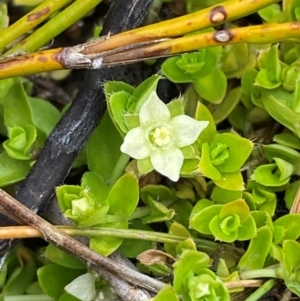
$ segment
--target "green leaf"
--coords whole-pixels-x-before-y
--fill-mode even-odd
[[[253,200],[256,204],[257,208],[261,211],[267,212],[270,216],[273,216],[275,212],[277,201],[276,194],[265,187],[261,185],[257,184],[257,185],[253,187],[252,192]]]
[[[254,172],[251,177],[254,180],[260,184],[273,187],[280,186],[288,183],[290,179],[289,177],[282,179],[281,178],[281,173],[277,168],[277,164],[268,164],[266,165],[262,165],[258,167],[254,170]]]
[[[206,142],[209,144],[212,142],[217,132],[216,131],[216,126],[212,115],[206,106],[200,102],[198,102],[195,114],[195,119],[201,121],[208,121],[209,123],[207,127],[203,130],[195,143],[201,150],[201,145]]]
[[[143,199],[144,203],[148,205],[150,210],[150,214],[142,218],[143,223],[150,223],[166,221],[170,220],[174,217],[175,213],[175,211],[176,210],[167,208],[166,206],[159,202],[154,200],[151,196],[148,196],[147,199]]]
[[[202,210],[195,214],[192,212],[190,220],[190,229],[194,229],[203,234],[211,234],[211,230],[209,226],[209,222],[216,216],[218,216],[221,211],[223,207],[223,205],[212,205],[207,207],[202,209]]]
[[[134,87],[123,82],[119,81],[109,81],[104,84],[104,90],[109,114],[113,122],[118,130],[122,135],[128,131],[123,119],[124,113],[126,112],[126,108],[129,97],[134,91]]]
[[[109,211],[110,214],[121,213],[125,218],[129,218],[136,208],[138,204],[139,196],[139,188],[138,181],[135,175],[130,173],[127,173],[122,176],[115,184],[109,192],[107,200],[110,208]],[[126,202],[126,206],[124,206],[124,201]]]
[[[272,90],[264,95],[263,99],[263,103],[264,107],[271,116],[277,121],[289,129],[293,132],[300,138],[300,121],[299,114],[294,112],[289,106],[282,102],[283,99],[287,99],[292,98],[292,102],[293,100],[293,96],[287,92],[278,99],[277,90]]]
[[[239,104],[236,105],[236,106],[230,114],[229,113],[228,120],[233,127],[239,130],[244,131],[244,130],[246,127],[247,123],[250,123],[246,120],[247,116],[247,111],[245,107]]]
[[[138,241],[133,239],[124,239],[118,250],[123,256],[130,258],[135,258],[141,253],[149,249],[156,249],[156,243],[154,242],[142,240]],[[139,219],[133,219],[129,224],[129,229],[136,229],[148,231],[152,231],[152,228],[147,225],[143,224]]]
[[[213,180],[220,180],[221,178],[221,174],[219,170],[213,165],[211,161],[210,154],[211,150],[208,144],[209,143],[203,143],[202,146],[201,156],[198,169],[199,169],[199,172],[205,176],[210,178]]]
[[[225,45],[223,54],[224,52],[222,59],[222,70],[225,74],[228,79],[231,78],[240,78],[243,73],[244,73],[245,69],[249,63],[250,59],[249,55],[249,51],[247,43],[237,43],[239,44],[229,45]]]
[[[278,169],[280,172],[280,177],[279,179],[280,181],[288,178],[289,180],[290,176],[294,173],[294,166],[291,164],[280,158],[274,158],[275,163],[276,162]]]
[[[213,144],[225,144],[228,148],[229,157],[221,164],[217,168],[221,171],[227,173],[237,172],[243,165],[246,161],[250,155],[253,148],[253,143],[250,139],[243,138],[236,134],[228,133],[224,133],[220,134],[216,134]]]
[[[244,221],[239,229],[238,234],[237,240],[244,241],[244,240],[248,240],[256,236],[257,235],[257,231],[256,224],[254,219],[251,214],[246,221]]]
[[[81,300],[70,294],[66,293],[65,293],[61,295],[58,301],[81,301]]]
[[[280,86],[281,85],[281,81],[280,80],[273,82],[269,77],[269,73],[270,71],[266,69],[261,69],[258,74],[255,81],[256,85],[257,85],[260,87],[267,89],[274,89]]]
[[[296,88],[297,85],[298,87],[297,81],[297,77],[299,74],[299,67],[297,66],[292,65],[284,68],[281,75],[282,81],[282,85],[284,89],[290,92],[293,92]],[[295,92],[296,99],[294,100],[296,101],[299,95],[297,94],[300,92]]]
[[[226,93],[227,85],[227,80],[225,75],[220,69],[216,68],[208,75],[204,77],[200,77],[196,79],[193,83],[193,85],[197,93],[203,98],[208,101],[212,103],[220,103],[224,98]]]
[[[84,189],[88,190],[89,193],[93,195],[95,199],[97,204],[100,204],[106,200],[108,196],[109,192],[109,188],[106,184],[103,179],[98,173],[94,172],[85,172],[82,177],[81,182],[81,187]]]
[[[240,189],[240,191],[232,190],[225,189],[217,186],[216,185],[213,189],[211,196],[212,201],[216,204],[225,204],[235,200],[243,198],[242,197],[243,193]]]
[[[24,179],[28,173],[30,169],[30,161],[22,161],[14,159],[8,156],[9,155],[5,152],[0,154],[0,187],[2,187],[15,183]]]
[[[83,270],[72,269],[55,264],[49,264],[38,269],[37,274],[38,279],[39,283],[45,294],[56,300],[58,300],[60,296],[64,293],[64,287],[68,284],[73,280],[82,274],[83,274]]]
[[[273,139],[275,142],[283,146],[285,146],[294,149],[300,150],[300,139],[293,134],[291,133],[281,133],[274,136]]]
[[[122,238],[112,237],[91,237],[89,247],[99,253],[105,256],[107,256],[114,252],[122,244],[123,240]],[[128,227],[128,223],[126,222],[121,222],[119,223],[107,223],[106,222],[105,227],[109,228],[120,229],[127,229]]]
[[[5,100],[5,97],[16,80],[17,79],[11,78],[7,78],[9,79],[0,80],[0,102],[2,105]],[[0,13],[1,15],[1,11]]]
[[[126,111],[125,111],[129,96],[127,92],[123,91],[119,91],[114,93],[109,97],[109,103],[111,114],[111,118],[116,125],[119,132],[123,135],[128,132],[128,129],[124,121],[124,114],[126,114]]]
[[[252,238],[248,247],[246,251],[241,258],[238,265],[239,269],[243,270],[247,270],[262,269],[264,266],[265,262],[270,250],[272,242],[272,233],[271,229],[267,226],[262,226],[264,227],[259,228],[257,232],[257,236]]]
[[[162,76],[157,74],[150,77],[145,80],[136,88],[135,89],[132,95],[132,97],[137,100],[136,101],[135,103],[131,105],[130,110],[127,103],[127,108],[130,113],[133,109],[132,114],[133,112],[137,114],[138,114],[142,105],[146,102],[150,95],[153,91],[156,91],[158,82],[162,77],[160,77]]]
[[[215,274],[215,273],[208,269],[204,269],[196,276],[192,277],[192,276],[187,279],[187,282],[189,290],[188,295],[191,297],[192,301],[205,300],[211,300],[230,301],[230,296],[228,290],[219,278]]]
[[[300,278],[300,259],[298,255],[300,251],[300,244],[297,242],[292,240],[288,240],[284,242],[283,247],[283,257],[282,261],[283,277],[285,281],[285,283],[289,290],[290,290],[298,296],[300,296],[300,286],[299,282]]]
[[[249,218],[250,214],[249,208],[244,200],[240,199],[239,199],[226,204],[222,206],[222,208],[219,214],[220,219],[223,219],[228,216],[232,214],[236,214],[239,216],[240,220],[242,223],[246,221]]]
[[[258,13],[261,18],[268,22],[283,22],[283,12],[281,11],[281,7],[277,4],[272,4],[260,10],[259,9]]]
[[[36,127],[38,130],[42,131],[45,135],[49,135],[61,117],[61,114],[57,108],[55,107],[50,103],[49,102],[42,99],[32,97],[28,97],[28,101],[32,115],[33,119],[33,123]]]
[[[178,261],[175,262],[173,266],[174,268],[174,282],[173,280],[174,289],[177,294],[181,294],[185,292],[186,288],[186,278],[189,272],[197,273],[201,271],[202,269],[206,268],[209,263],[209,258],[207,254],[201,252],[190,250],[185,250],[181,255]]]
[[[89,139],[87,143],[87,156],[88,166],[90,171],[95,172],[102,176],[105,181],[107,181],[110,179],[117,162],[121,154],[120,147],[123,141],[117,130],[115,128],[107,112],[102,119],[98,127],[94,131]]]
[[[228,217],[223,221],[220,221],[220,220],[218,216],[214,216],[212,220],[209,223],[209,227],[213,236],[214,236],[216,240],[224,241],[229,243],[234,241],[237,239],[238,233],[238,229],[240,226],[239,220],[237,215],[232,215]],[[227,229],[227,224],[234,228],[232,229]],[[222,222],[224,223],[226,220],[226,224],[222,227]]]
[[[69,254],[63,251],[52,244],[50,244],[46,247],[45,254],[46,258],[53,262],[54,263],[58,264],[58,265],[74,269],[81,269],[86,270],[87,268],[86,264],[80,260]]]
[[[182,199],[175,202],[168,206],[169,209],[174,209],[175,212],[174,219],[172,220],[176,221],[186,227],[188,227],[188,223],[189,217],[191,213],[193,207],[189,200],[183,199]]]
[[[176,64],[180,69],[184,70],[186,74],[192,74],[192,77],[195,79],[209,75],[212,71],[217,65],[218,61],[218,56],[216,52],[214,50],[207,48],[208,49],[204,49],[197,51],[199,52],[187,53],[183,54],[177,59]]]
[[[228,116],[233,110],[236,106],[240,100],[242,91],[241,87],[236,87],[238,88],[231,89],[226,95],[224,99],[220,104],[216,105],[212,114],[213,117],[216,124],[219,123],[228,117]]]
[[[240,171],[235,171],[237,172],[229,173],[221,173],[221,179],[212,181],[218,186],[224,189],[234,190],[238,190],[239,191],[244,189],[244,183],[242,175]]]
[[[187,73],[183,69],[179,68],[177,64],[176,64],[178,60],[178,57],[173,57],[168,59],[162,64],[161,69],[162,73],[170,80],[175,83],[188,83],[193,81],[192,75]]]
[[[286,207],[290,210],[292,207],[296,197],[298,191],[300,187],[300,182],[299,180],[294,182],[286,189],[284,198],[285,200]]]
[[[281,241],[277,243],[281,243],[285,240],[296,240],[299,238],[300,234],[300,226],[299,228],[300,222],[300,215],[298,214],[287,214],[275,220],[274,225],[274,227],[282,227],[284,230],[284,234]]]
[[[21,160],[29,160],[32,158],[29,152],[31,148],[32,148],[37,136],[37,132],[35,127],[31,125],[24,125],[23,127],[17,126],[8,129],[8,135],[9,139],[4,142],[3,146],[9,156],[14,159]]]
[[[63,185],[56,188],[56,195],[60,206],[65,216],[72,219],[76,224],[81,224],[79,225],[89,227],[91,226],[107,222],[107,214],[109,209],[109,205],[107,201],[98,200],[85,188],[79,186],[71,185]]]
[[[266,89],[274,89],[280,86],[281,84],[281,74],[282,68],[278,53],[278,44],[272,46],[268,49],[260,52],[260,56],[258,59],[260,70],[257,76],[255,81],[257,85]]]
[[[257,87],[254,85],[256,76],[257,76],[258,72],[256,69],[251,68],[247,68],[244,73],[241,79],[241,84],[243,96],[246,97],[248,101],[247,100],[247,104],[244,100],[243,103],[248,109],[250,109],[254,106],[249,103],[249,101],[252,93],[256,94],[255,93],[255,90],[257,90]]]
[[[299,12],[298,12],[300,5],[299,0],[285,0],[287,1],[283,1],[283,7],[284,11],[288,14],[288,21],[299,21]]]
[[[36,272],[36,265],[34,259],[26,248],[21,246],[15,250],[15,254],[11,254],[10,260],[7,260],[8,266],[8,272],[6,282],[2,290],[1,296],[17,295],[21,295],[25,293],[26,289],[29,285],[32,281],[33,283]]]
[[[31,110],[29,104],[28,98],[22,83],[21,80],[17,80],[6,95],[5,100],[3,104],[4,108],[4,117],[5,125],[9,128],[15,126],[24,126],[29,124],[33,124],[33,119]]]
[[[182,236],[189,237],[191,236],[188,230],[181,224],[175,221],[170,225],[168,233],[170,234]],[[177,248],[178,244],[165,243],[164,246],[165,251],[173,256],[176,256],[177,254]],[[193,249],[196,250],[196,248]]]
[[[1,4],[0,5],[0,30],[2,30],[8,27],[9,23],[9,19],[7,11],[7,4],[3,4],[5,3]]]
[[[179,115],[184,115],[184,107],[183,103],[184,99],[181,97],[179,98],[177,98],[168,103],[167,106],[171,114],[171,118],[173,118]]]
[[[171,285],[168,285],[164,286],[152,300],[155,301],[167,301],[165,300],[172,301],[179,301],[179,299],[175,292],[173,287]]]
[[[285,146],[273,144],[268,144],[270,145],[264,145],[263,148],[265,154],[267,158],[270,162],[274,160],[274,158],[280,158],[287,162],[291,163],[292,164],[296,167],[300,159],[300,155],[299,152]]]

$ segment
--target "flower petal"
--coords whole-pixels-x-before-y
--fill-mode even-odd
[[[138,159],[143,159],[148,157],[150,153],[150,149],[148,143],[148,142],[145,137],[145,131],[142,127],[138,127],[130,130],[126,135],[123,143],[121,146],[121,152],[127,154],[133,158]]]
[[[171,115],[169,110],[167,106],[160,100],[155,91],[153,91],[150,95],[146,102],[142,105],[139,113],[140,125],[143,126],[155,125],[157,123],[163,121],[167,121],[170,119]]]
[[[180,171],[181,168],[183,163],[184,158],[182,152],[177,148],[172,148],[166,151],[159,151],[151,152],[150,157],[151,162],[155,170],[175,182],[179,179]]]
[[[186,115],[180,115],[175,117],[170,120],[169,124],[173,129],[174,138],[175,142],[175,145],[180,148],[183,147],[190,145],[195,142],[198,137],[202,131],[206,128],[209,122],[207,121],[199,121],[192,118]]]

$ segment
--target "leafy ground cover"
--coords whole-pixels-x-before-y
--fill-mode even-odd
[[[19,1],[7,4],[0,1],[1,50],[3,58],[0,63],[0,126],[2,145],[0,156],[0,207],[1,215],[0,242],[1,268],[0,272],[1,300],[71,300],[181,300],[185,301],[232,300],[292,300],[300,297],[300,217],[299,213],[300,135],[299,19],[300,3],[295,0],[277,1],[195,0],[107,2],[95,1]],[[7,240],[43,236],[47,245],[38,240],[32,243]],[[116,34],[140,25],[142,20],[151,26]],[[129,66],[104,67],[142,60]],[[35,52],[55,37],[54,44]],[[45,216],[55,227],[38,217],[36,213]],[[65,44],[80,45],[68,48],[54,48]],[[9,226],[20,221],[28,226]],[[80,243],[70,236],[83,236]],[[165,23],[156,23],[163,19],[170,19]],[[100,33],[105,38],[95,39]],[[86,71],[68,69],[95,69]]]

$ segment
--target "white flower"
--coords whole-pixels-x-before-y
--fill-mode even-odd
[[[127,133],[121,146],[121,151],[136,159],[143,159],[150,157],[153,168],[173,181],[178,181],[180,172],[184,159],[183,153],[180,149],[195,142],[202,131],[208,126],[208,121],[198,121],[186,115],[180,115],[172,118],[168,108],[158,97],[155,91],[150,94],[147,101],[140,108],[139,116],[140,126],[132,129]]]

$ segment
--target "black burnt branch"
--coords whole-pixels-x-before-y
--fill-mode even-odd
[[[86,71],[83,83],[71,106],[49,136],[41,153],[36,163],[27,177],[20,186],[15,196],[17,200],[35,212],[41,213],[45,208],[50,199],[53,197],[55,186],[62,184],[69,172],[71,168],[72,163],[84,145],[92,131],[99,123],[106,109],[105,97],[103,91],[103,83],[112,79],[120,79],[125,71],[125,65],[112,68]],[[109,33],[113,34],[139,26],[146,14],[152,1],[153,0],[115,0],[107,13],[102,34],[105,35]],[[6,216],[0,214],[0,225],[10,225],[15,223]],[[3,240],[0,244],[0,255],[5,254],[11,244]]]

